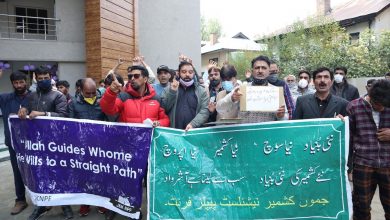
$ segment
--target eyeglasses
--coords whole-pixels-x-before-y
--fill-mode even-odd
[[[140,78],[141,74],[128,74],[128,79],[131,80],[134,76],[134,79],[136,79]]]

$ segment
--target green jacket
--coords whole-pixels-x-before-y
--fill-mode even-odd
[[[209,115],[208,107],[209,99],[205,89],[197,83],[195,83],[195,93],[197,97],[198,103],[196,111],[196,115],[194,119],[190,122],[194,129],[202,126],[203,124],[207,122]],[[173,129],[175,125],[176,110],[176,106],[178,97],[178,91],[173,91],[170,87],[166,87],[162,93],[161,98],[161,106],[164,108],[170,119],[170,125]]]

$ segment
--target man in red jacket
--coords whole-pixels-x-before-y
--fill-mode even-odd
[[[164,110],[160,105],[154,89],[148,82],[149,73],[148,73],[147,69],[142,66],[131,66],[128,76],[129,82],[125,85],[124,92],[120,93],[122,86],[113,74],[114,80],[101,99],[100,105],[103,112],[108,115],[119,115],[118,122],[142,123],[147,119],[153,120],[153,126],[160,126],[169,127],[170,123],[169,119]]]

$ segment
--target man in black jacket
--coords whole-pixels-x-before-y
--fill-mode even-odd
[[[327,68],[323,67],[314,71],[312,75],[313,75],[314,83],[316,89],[316,93],[312,94],[308,94],[303,96],[298,97],[295,111],[293,115],[293,119],[301,119],[324,118],[332,118],[340,115],[342,116],[346,116],[346,108],[348,101],[344,99],[334,95],[330,94],[330,89],[332,85],[334,77],[332,71]]]
[[[346,78],[347,73],[347,69],[344,67],[336,67],[334,71],[334,79],[335,83],[333,85],[331,89],[331,93],[334,95],[341,97],[347,100],[347,101],[351,101],[360,97],[359,94],[358,89],[354,86],[348,83]]]
[[[105,115],[102,111],[100,107],[100,100],[102,96],[97,88],[94,80],[90,78],[86,78],[81,80],[80,95],[75,98],[69,105],[69,117],[72,118],[83,119],[98,120],[105,121],[106,119]]]
[[[30,93],[27,97],[27,105],[20,108],[18,114],[19,118],[24,119],[28,118],[31,120],[39,116],[66,117],[67,117],[67,102],[65,96],[61,92],[52,90],[51,81],[51,73],[49,69],[44,67],[40,67],[34,72],[36,77],[37,83],[37,88],[36,92]],[[29,217],[28,220],[35,220],[39,218],[51,209],[47,207],[36,207],[33,212]],[[63,206],[62,208],[66,219],[70,219],[73,218],[73,214],[72,210],[70,206]]]
[[[23,211],[28,205],[26,201],[25,192],[25,188],[21,174],[17,164],[17,160],[16,153],[13,148],[11,144],[10,132],[8,122],[8,116],[12,114],[16,114],[20,108],[20,106],[25,104],[27,101],[26,97],[30,91],[27,89],[26,74],[17,71],[12,73],[10,77],[10,80],[14,89],[14,92],[8,93],[0,94],[0,108],[2,113],[4,126],[5,145],[8,147],[14,178],[15,193],[16,195],[15,204],[11,211],[11,215],[16,215]],[[0,68],[0,78],[2,71]]]

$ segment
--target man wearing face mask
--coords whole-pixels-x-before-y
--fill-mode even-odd
[[[51,79],[51,74],[49,69],[45,67],[40,67],[34,72],[36,77],[37,83],[37,91],[31,93],[28,97],[28,104],[19,110],[19,117],[22,119],[26,119],[28,115],[29,119],[33,119],[38,116],[67,117],[67,102],[65,96],[61,92],[52,90]]]
[[[334,71],[334,79],[335,83],[333,85],[331,89],[331,93],[334,95],[341,97],[349,101],[359,98],[359,94],[358,89],[354,86],[348,83],[346,77],[347,73],[347,69],[344,67],[336,67]]]
[[[175,80],[172,82],[170,88],[166,88],[163,92],[162,97],[162,104],[170,119],[171,123],[171,127],[187,130],[200,127],[207,122],[209,116],[209,112],[208,108],[209,98],[206,91],[199,83],[194,81],[195,73],[193,65],[186,61],[182,61],[179,65],[178,71],[180,76],[179,81]]]
[[[97,89],[96,84],[94,80],[90,78],[86,78],[81,80],[81,90],[80,95],[71,102],[69,106],[69,117],[72,118],[83,119],[98,120],[105,121],[106,119],[105,114],[101,110],[100,106],[101,94]]]
[[[279,69],[277,65],[274,61],[270,60],[270,63],[269,74],[267,78],[267,81],[274,86],[283,87],[285,101],[286,103],[286,107],[288,111],[290,120],[292,118],[292,114],[294,110],[294,102],[289,88],[285,81],[278,78],[279,73]]]
[[[291,90],[292,97],[293,97],[294,104],[295,106],[298,97],[308,94],[313,94],[315,93],[315,89],[314,89],[309,85],[310,79],[311,81],[311,76],[309,72],[305,70],[301,70],[298,74],[299,81],[298,82],[298,86]]]
[[[230,65],[224,65],[221,70],[222,85],[223,91],[219,92],[217,98],[216,110],[217,112],[217,122],[221,119],[230,119],[238,117],[239,107],[239,95],[232,90],[239,89],[239,85],[236,81],[237,72],[234,66]]]
[[[26,105],[22,105],[23,107],[19,109],[18,115],[20,119],[25,119],[28,117],[30,121],[39,116],[66,117],[68,116],[67,109],[67,102],[65,96],[61,92],[52,90],[50,69],[44,67],[40,67],[34,71],[37,82],[37,88],[35,92],[30,93],[27,97],[27,101]],[[52,208],[50,207],[42,207],[36,207],[33,212],[28,219],[30,220],[34,220],[39,218]],[[70,219],[73,218],[73,212],[70,206],[62,206],[63,212],[66,219]]]
[[[30,93],[27,89],[26,74],[17,71],[10,75],[10,80],[12,84],[14,91],[13,93],[0,94],[0,107],[2,114],[3,122],[4,126],[5,144],[8,148],[14,177],[15,192],[16,194],[15,204],[11,211],[11,215],[16,215],[23,211],[28,205],[26,201],[25,192],[25,187],[17,163],[16,154],[12,147],[11,142],[8,121],[8,116],[11,114],[17,114],[17,113],[21,106],[27,105],[27,95]],[[1,70],[0,68],[0,78],[1,76]]]
[[[100,92],[97,88],[96,84],[94,80],[90,78],[85,78],[81,80],[80,89],[80,94],[72,100],[70,104],[68,109],[70,118],[96,120],[103,121],[107,120],[105,114],[101,111],[100,102],[101,96]],[[90,208],[87,204],[80,206],[79,215],[81,216],[85,216],[89,214]],[[104,212],[105,210],[103,208],[99,208],[100,212]]]

